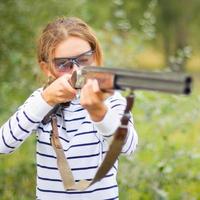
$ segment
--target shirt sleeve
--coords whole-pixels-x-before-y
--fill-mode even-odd
[[[105,101],[105,103],[108,109],[106,114],[103,119],[99,122],[93,122],[93,123],[96,128],[98,132],[102,134],[104,138],[109,139],[112,137],[115,132],[120,125],[121,123],[121,119],[125,109],[126,105],[126,100],[124,97],[123,98],[119,92],[115,92],[114,95],[109,98]],[[131,154],[136,148],[138,142],[138,138],[137,133],[134,127],[133,118],[131,112],[131,117],[128,124],[128,131],[124,146],[123,145],[122,153],[127,154]]]
[[[42,97],[41,93],[43,89],[38,89],[27,99],[23,105],[19,107],[17,111],[8,119],[8,121],[3,124],[0,129],[0,153],[4,153],[4,154],[13,152],[16,148],[18,148],[29,135],[35,130],[36,130],[40,123],[44,117],[53,107],[46,103],[46,102]]]

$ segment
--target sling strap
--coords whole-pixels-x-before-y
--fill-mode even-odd
[[[115,133],[112,141],[107,152],[103,161],[97,171],[94,177],[91,181],[85,180],[80,180],[79,182],[75,182],[72,172],[67,159],[64,152],[62,145],[59,139],[59,135],[57,125],[57,118],[55,113],[51,114],[52,134],[51,138],[51,142],[56,154],[57,158],[57,164],[59,171],[65,190],[84,190],[88,188],[90,186],[104,178],[105,176],[112,167],[117,159],[122,150],[124,144],[127,136],[128,128],[128,124],[130,117],[130,112],[132,108],[134,99],[134,97],[132,93],[126,97],[127,104],[123,115],[121,119],[121,124],[117,129]]]

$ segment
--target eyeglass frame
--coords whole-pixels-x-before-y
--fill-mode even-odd
[[[75,65],[79,67],[82,66],[83,66],[76,60],[82,56],[84,56],[86,54],[91,53],[91,56],[93,56],[93,53],[96,51],[92,49],[89,50],[77,56],[71,57],[58,57],[53,59],[54,66],[55,65],[56,65],[55,61],[58,60],[62,59],[66,59],[66,61],[63,65],[62,63],[60,66],[56,66],[56,68],[58,68],[62,65],[62,66],[66,64],[67,63],[75,64]],[[73,64],[72,67],[70,65],[69,69],[72,69],[73,68]]]

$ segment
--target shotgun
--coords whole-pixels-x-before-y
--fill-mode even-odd
[[[188,95],[191,93],[192,77],[184,73],[172,72],[153,72],[141,71],[126,69],[119,68],[99,67],[85,66],[87,67],[81,67],[76,71],[74,71],[69,82],[75,89],[81,89],[84,85],[88,79],[97,79],[100,89],[104,91],[117,90],[127,90],[125,89],[134,90],[144,90],[162,92],[176,94],[181,94]],[[47,115],[46,115],[42,121],[43,124],[47,124],[50,120],[50,116],[54,113],[62,106],[68,107],[69,102],[55,106]]]
[[[169,72],[152,72],[140,71],[125,69],[116,68],[100,67],[83,67],[73,73],[71,81],[74,88],[78,89],[82,88],[85,83],[88,79],[97,79],[101,90],[124,90],[128,89],[133,90],[148,90],[155,91],[172,93],[177,94],[190,94],[191,88],[192,79],[189,75],[181,73]]]

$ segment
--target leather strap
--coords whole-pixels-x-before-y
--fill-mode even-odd
[[[53,114],[52,118],[51,116],[52,131],[51,142],[57,157],[57,165],[63,182],[64,188],[69,188],[73,186],[75,182],[74,181],[73,175],[65,155],[64,152],[62,145],[59,139],[58,129],[57,124],[57,119],[56,114]]]
[[[130,95],[126,98],[127,102],[127,105],[123,116],[121,120],[121,124],[116,131],[112,142],[109,147],[109,149],[102,163],[98,169],[92,181],[82,180],[76,183],[74,180],[74,178],[67,159],[64,153],[64,151],[60,142],[59,137],[57,125],[57,121],[56,114],[51,115],[52,131],[51,141],[57,157],[57,164],[63,183],[65,190],[84,190],[88,188],[90,186],[99,181],[104,177],[112,167],[117,159],[121,151],[126,139],[127,133],[128,122],[130,118],[130,112],[132,108],[134,99],[134,95]]]

